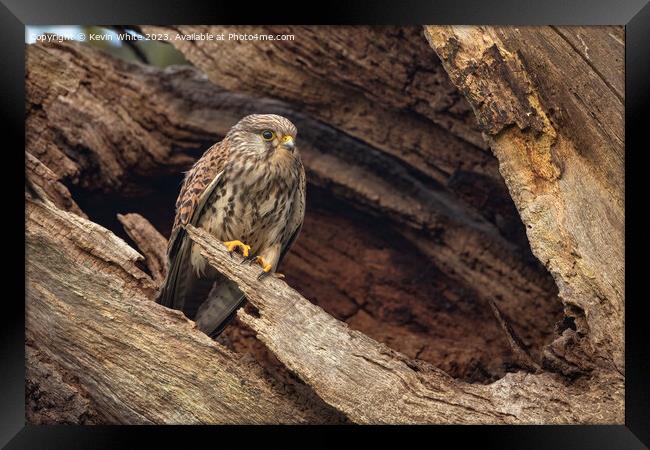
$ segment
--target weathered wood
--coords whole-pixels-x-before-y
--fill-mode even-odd
[[[49,199],[53,202],[60,208],[74,213],[83,217],[87,217],[72,198],[71,194],[65,185],[60,181],[60,177],[30,153],[26,152],[25,156],[26,176],[27,182],[32,183],[42,189]]]
[[[492,300],[489,300],[490,306],[497,320],[501,326],[520,367],[530,370],[531,372],[538,373],[542,372],[542,369],[539,363],[532,358],[521,339],[512,328],[510,321],[500,310]]]
[[[621,26],[574,26],[568,27],[551,27],[566,40],[575,52],[579,54],[592,69],[594,74],[601,78],[619,99],[623,100],[625,92],[625,77],[623,76],[625,67],[624,49],[625,45],[625,29]]]
[[[53,362],[37,349],[33,342],[27,342],[25,348],[25,369],[26,421],[31,424],[65,424],[84,425],[101,423],[91,401],[78,384],[78,376],[62,369],[60,365]]]
[[[129,181],[136,177],[145,175],[149,177],[186,168],[193,160],[191,153],[212,139],[215,130],[209,126],[209,118],[201,108],[191,109],[188,103],[176,103],[174,89],[168,79],[181,78],[146,66],[136,66],[111,58],[109,66],[100,52],[78,44],[69,43],[58,45],[28,45],[26,53],[26,80],[27,102],[26,127],[26,149],[62,179],[84,187],[108,192],[112,190],[129,188]],[[191,70],[186,76],[190,81],[199,74]],[[145,102],[149,107],[140,108]]]
[[[79,43],[29,45],[27,52],[27,189],[42,198],[27,202],[27,331],[30,416],[34,422],[205,423],[323,423],[349,421],[360,423],[623,423],[623,222],[622,35],[619,29],[558,28],[427,27],[424,32],[459,90],[455,90],[417,28],[241,27],[244,32],[295,32],[296,42],[264,41],[227,45],[198,41],[172,42],[208,76],[190,68],[159,69],[117,61]],[[180,172],[245,113],[276,112],[296,121],[309,180],[310,204],[302,237],[286,260],[287,278],[303,295],[277,279],[256,280],[257,271],[230,259],[221,245],[199,230],[188,230],[210,262],[239,285],[251,302],[222,337],[234,348],[249,346],[271,362],[261,366],[280,372],[271,376],[255,363],[209,340],[181,315],[149,302],[158,285],[143,269],[143,258],[106,229],[83,218],[66,185],[82,207],[94,207],[85,195],[111,195],[135,199],[157,194],[153,178],[177,184]],[[149,271],[156,280],[163,274],[162,238],[143,216],[120,216],[129,234],[145,254]],[[535,255],[547,266],[559,285],[567,317],[561,322],[552,279],[529,257],[527,240],[515,231],[520,223],[497,170],[497,162],[481,139],[470,106],[494,154],[526,226]],[[302,296],[316,292],[315,302],[364,333],[351,329]],[[461,382],[439,370],[439,366],[462,378],[495,383],[484,385]],[[507,367],[552,372],[503,374]],[[474,377],[469,362],[490,373]],[[176,27],[171,31],[196,32],[202,27]],[[292,389],[289,371],[300,379]]]
[[[591,30],[586,38],[584,28],[447,27],[429,26],[425,30],[430,43],[441,58],[452,80],[470,101],[493,151],[500,161],[500,168],[525,224],[533,252],[545,264],[556,280],[568,320],[559,339],[544,352],[546,365],[571,375],[598,368],[624,376],[624,134],[622,86],[623,80],[622,64],[624,47],[620,29],[602,28]],[[577,42],[587,38],[593,47],[597,35],[599,49],[588,54],[589,43],[578,47]],[[620,392],[616,406],[622,412],[623,398]]]
[[[253,313],[238,312],[239,319],[252,328],[278,359],[315,390],[322,399],[357,423],[604,423],[622,422],[622,411],[617,404],[624,389],[621,377],[592,378],[575,384],[566,384],[561,376],[547,373],[539,375],[510,374],[490,385],[469,384],[457,381],[428,364],[411,360],[338,321],[305,299],[281,280],[269,278],[260,283],[257,279],[259,270],[232,260],[223,245],[203,230],[188,226],[188,232],[210,264],[236,283],[256,309]]]
[[[165,277],[167,269],[167,257],[166,253],[167,241],[145,218],[138,214],[132,213],[130,214],[118,214],[118,218],[124,227],[127,233],[135,243],[145,258],[145,262],[155,283],[160,284]]]
[[[82,390],[102,423],[304,423],[341,421],[341,416],[322,405],[311,405],[306,400],[288,396],[281,386],[275,386],[262,374],[258,365],[228,351],[201,332],[179,312],[164,308],[152,302],[154,283],[137,266],[141,256],[107,230],[78,216],[59,210],[51,202],[28,199],[26,204],[27,276],[26,330],[28,342],[34,342],[46,357],[77,378],[69,381],[71,391]],[[39,368],[29,369],[38,378]],[[33,383],[44,385],[36,378]]]
[[[136,204],[155,204],[150,210],[138,210],[164,234],[169,234],[180,175],[153,184],[152,177],[186,170],[202,139],[217,140],[243,115],[263,111],[287,115],[298,125],[300,149],[309,178],[307,218],[301,237],[285,262],[287,276],[293,286],[354,327],[414,357],[433,362],[459,377],[486,382],[500,377],[516,361],[485,299],[493,298],[505,312],[531,352],[539,357],[544,344],[552,340],[554,324],[562,319],[553,281],[532,258],[517,215],[497,172],[496,160],[486,152],[472,150],[471,155],[450,142],[456,137],[411,114],[406,122],[392,116],[379,121],[399,128],[399,135],[413,141],[378,146],[355,138],[335,126],[313,118],[296,104],[225,91],[191,68],[156,69],[120,62],[78,43],[28,46],[28,135],[77,136],[73,146],[65,139],[56,139],[78,175],[63,177],[82,194],[98,191],[120,194],[117,200],[147,190],[146,199],[115,208],[115,212],[132,211]],[[59,171],[67,172],[49,146],[38,146],[37,139],[28,139],[28,151],[39,154]],[[82,204],[91,216],[108,215],[105,195],[94,194]],[[161,192],[150,186],[166,186],[167,204],[160,201]],[[71,117],[85,116],[84,126],[67,120]],[[354,105],[357,97],[349,97],[346,104]],[[63,81],[56,81],[57,72],[66,76]],[[348,237],[335,245],[335,237]],[[358,268],[373,267],[372,273]]]

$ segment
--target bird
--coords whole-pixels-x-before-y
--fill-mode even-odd
[[[284,277],[276,270],[301,231],[305,212],[305,171],[296,143],[297,128],[288,118],[274,114],[254,114],[243,117],[227,133],[223,139],[207,149],[186,174],[176,204],[176,213],[167,249],[168,270],[155,301],[161,305],[182,311],[189,319],[194,320],[200,330],[212,337],[220,334],[246,300],[238,286],[208,264],[185,230],[185,226],[190,224],[206,231],[223,243],[232,256],[234,252],[241,253],[243,260],[261,267],[258,279],[263,280],[267,276]]]

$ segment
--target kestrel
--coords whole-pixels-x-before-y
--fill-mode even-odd
[[[229,252],[240,251],[246,259],[261,266],[260,278],[270,274],[282,276],[275,271],[299,233],[303,222],[305,206],[305,174],[299,153],[295,146],[297,130],[294,124],[284,117],[276,115],[248,115],[231,128],[223,140],[210,147],[187,173],[176,203],[176,215],[168,247],[168,272],[156,302],[165,306],[181,310],[203,331],[212,336],[219,334],[246,299],[234,283],[209,266],[185,231],[184,225],[191,224],[205,230],[223,242]]]

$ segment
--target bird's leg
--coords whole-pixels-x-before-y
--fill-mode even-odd
[[[242,254],[244,258],[248,257],[251,247],[238,240],[234,240],[232,241],[228,241],[224,242],[228,252],[232,255],[235,250],[240,249]]]

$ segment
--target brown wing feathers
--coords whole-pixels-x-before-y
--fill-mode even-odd
[[[177,212],[173,228],[176,229],[180,224],[184,225],[189,224],[196,210],[197,216],[201,214],[197,209],[201,196],[210,183],[223,169],[226,163],[228,155],[228,146],[222,141],[209,148],[205,153],[195,164],[187,174],[176,203]]]
[[[169,266],[167,275],[159,293],[157,302],[165,306],[183,310],[191,319],[199,306],[186,301],[205,298],[210,290],[213,280],[209,279],[199,279],[191,266],[191,242],[182,226],[191,223],[195,224],[201,213],[199,206],[201,197],[212,180],[222,171],[227,159],[227,146],[221,141],[210,148],[197,162],[187,174],[176,204],[177,211],[168,247]]]

